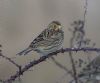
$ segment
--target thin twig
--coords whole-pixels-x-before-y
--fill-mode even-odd
[[[70,57],[71,63],[72,64],[73,74],[74,76],[75,83],[78,83],[78,80],[77,80],[77,72],[76,71],[74,60],[72,55],[72,52],[71,51],[69,52],[69,57]],[[71,47],[73,47],[71,46]],[[72,41],[71,41],[72,42]],[[72,44],[71,45],[72,45]]]
[[[84,23],[86,23],[86,19],[87,11],[88,4],[88,0],[85,0],[85,4],[84,9],[85,7],[84,16],[84,20],[83,18]]]
[[[56,65],[67,72],[67,74],[70,74],[73,78],[73,73],[64,66],[57,61],[56,62],[55,58],[51,57],[51,58]]]
[[[13,64],[17,67],[19,68],[21,66],[19,65],[10,58],[9,59],[6,55],[5,57],[1,52],[0,55],[0,56],[5,59],[12,63]]]

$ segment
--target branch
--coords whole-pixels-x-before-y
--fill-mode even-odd
[[[87,10],[88,8],[87,9],[88,5],[88,0],[85,0],[85,4],[84,9],[85,9],[84,14],[84,24],[86,21]]]
[[[5,59],[12,63],[14,65],[18,68],[19,68],[20,71],[21,67],[20,65],[19,65],[10,58],[2,54],[2,50],[0,48],[0,56]],[[1,43],[0,46],[1,47],[2,47]]]
[[[9,59],[6,55],[5,57],[1,52],[0,55],[3,59],[4,58],[13,64],[17,67],[20,68],[18,67],[22,67],[16,63],[10,58]]]
[[[58,50],[55,52],[51,53],[46,56],[43,56],[41,57],[37,60],[35,60],[26,65],[24,66],[26,67],[24,67],[19,71],[14,74],[15,75],[9,76],[11,77],[3,82],[4,83],[13,83],[11,82],[15,81],[15,79],[21,76],[22,74],[23,76],[23,73],[32,67],[34,67],[34,66],[39,64],[40,63],[53,56],[59,54],[57,53],[61,53],[73,51],[75,52],[80,51],[85,51],[83,52],[88,51],[100,52],[100,48],[91,48],[87,47],[85,48],[67,48],[63,49],[63,48],[59,50]]]

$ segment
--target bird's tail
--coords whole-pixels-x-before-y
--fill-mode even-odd
[[[33,50],[33,49],[29,47],[25,49],[17,54],[17,55],[21,55],[19,56],[24,55],[25,55],[29,53],[29,52]]]

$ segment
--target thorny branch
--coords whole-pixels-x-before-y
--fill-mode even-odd
[[[46,56],[43,56],[41,57],[37,60],[35,60],[26,65],[24,66],[26,67],[24,67],[19,71],[14,74],[15,75],[10,76],[10,78],[2,82],[5,83],[13,83],[11,82],[15,81],[15,79],[21,76],[22,74],[23,76],[23,73],[32,67],[34,67],[34,66],[39,64],[40,63],[53,56],[59,54],[57,53],[62,53],[72,51],[76,52],[81,51],[85,51],[83,52],[89,51],[100,52],[100,48],[91,48],[88,47],[84,48],[67,48],[63,49],[63,48],[59,50],[58,50],[55,52],[51,53]]]

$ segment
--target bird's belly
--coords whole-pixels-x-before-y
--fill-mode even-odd
[[[44,41],[39,44],[38,45],[35,51],[36,51],[41,54],[44,55],[46,55],[50,53],[54,52],[58,50],[62,47],[63,39],[59,38],[60,39],[56,39],[53,41]],[[51,40],[51,39],[50,38],[50,40]]]
[[[52,46],[54,47],[50,46],[46,46],[48,47],[42,46],[40,47],[36,50],[37,52],[43,54],[41,55],[46,55],[50,53],[55,52],[55,51],[60,49],[61,47],[61,45],[57,45],[59,46]]]

